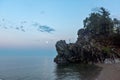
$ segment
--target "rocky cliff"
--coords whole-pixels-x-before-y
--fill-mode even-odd
[[[87,31],[84,29],[80,29],[77,34],[78,34],[78,37],[76,42],[74,43],[70,43],[68,44],[64,41],[66,40],[61,40],[56,43],[56,49],[58,53],[54,60],[54,62],[56,62],[58,64],[76,63],[104,63],[106,59],[108,59],[113,62],[114,62],[116,58],[120,58],[120,54],[119,47],[117,47],[113,45],[111,40],[109,40],[110,38],[104,36],[103,38],[103,36],[99,36],[99,37],[96,35],[93,36],[91,32]]]

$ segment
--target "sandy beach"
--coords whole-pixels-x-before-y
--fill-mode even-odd
[[[120,63],[115,63],[113,64],[96,64],[104,69],[101,70],[103,71],[101,71],[99,76],[97,76],[99,77],[95,79],[98,80],[120,80]]]

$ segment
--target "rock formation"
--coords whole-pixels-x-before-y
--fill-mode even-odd
[[[54,60],[54,62],[59,63],[57,64],[70,63],[96,63],[100,62],[101,63],[105,62],[106,59],[108,59],[114,62],[116,58],[120,58],[120,20],[119,20],[115,18],[114,19],[110,18],[110,14],[105,8],[101,7],[98,11],[99,12],[94,12],[89,15],[90,16],[85,18],[87,19],[83,20],[84,26],[84,28],[80,29],[77,34],[78,36],[77,41],[75,43],[71,43],[67,44],[64,40],[61,40],[56,43],[56,49],[58,53],[58,54]]]
[[[74,43],[70,43],[68,44],[64,41],[66,40],[61,40],[56,43],[56,49],[58,53],[59,54],[55,57],[54,62],[56,62],[58,64],[76,63],[102,63],[106,60],[104,59],[109,59],[114,62],[115,57],[116,58],[120,58],[120,54],[119,51],[116,50],[117,48],[113,46],[109,46],[109,43],[108,45],[109,40],[108,41],[108,43],[106,39],[105,41],[105,38],[100,41],[100,37],[99,36],[99,40],[97,36],[95,37],[94,35],[94,38],[92,37],[90,32],[85,31],[84,29],[80,29],[78,32],[78,37],[76,42]],[[105,45],[106,43],[107,45]]]

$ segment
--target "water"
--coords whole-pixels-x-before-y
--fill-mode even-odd
[[[29,57],[31,56],[27,57],[29,56],[25,57],[26,56],[17,57],[13,56],[15,57],[1,57],[0,60],[0,79],[7,80],[54,80],[54,78],[55,78],[53,73],[54,73],[55,64],[51,62],[53,61],[52,60],[46,57],[47,58],[37,57]]]
[[[0,80],[92,80],[96,78],[100,71],[100,68],[97,67],[92,65],[82,65],[78,64],[62,65],[56,65],[53,61],[53,57],[46,57],[30,56],[1,56],[0,59]]]

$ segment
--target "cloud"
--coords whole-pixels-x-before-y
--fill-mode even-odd
[[[5,20],[3,17],[2,21],[4,22]]]
[[[9,29],[7,27],[3,27],[5,29]]]
[[[38,28],[38,31],[44,32],[48,32],[49,33],[54,31],[56,30],[46,25],[41,26],[41,24]]]
[[[20,31],[25,32],[24,26],[19,26],[21,27],[16,27],[15,29]]]
[[[19,30],[19,27],[14,28],[17,30]]]
[[[36,22],[36,23],[33,24],[34,27],[37,27],[37,30],[41,32],[46,32],[50,33],[56,30],[50,27],[51,26],[44,25],[40,25],[40,24]]]
[[[20,26],[21,30],[24,26],[22,25]]]
[[[3,19],[0,20],[0,28],[7,29],[13,29],[18,31],[27,32],[28,30],[32,31],[33,28],[35,31],[44,32],[50,33],[54,31],[56,30],[50,27],[51,26],[44,25],[40,25],[40,23],[34,22],[35,23],[30,23],[27,21],[21,21],[21,22],[17,24],[12,24],[14,23],[10,22],[7,20],[3,18]],[[32,27],[27,27],[30,26]]]
[[[41,11],[40,14],[45,14],[45,11]]]
[[[25,32],[25,30],[23,29],[20,30],[23,32]]]
[[[26,21],[21,21],[21,24],[26,24],[28,22]]]
[[[39,26],[39,23],[36,22],[32,24],[32,26],[37,27]]]

